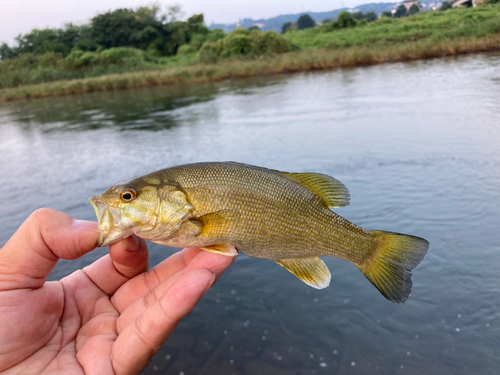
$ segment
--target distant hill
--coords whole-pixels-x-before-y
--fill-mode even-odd
[[[280,32],[283,24],[287,22],[295,22],[302,14],[308,14],[316,21],[321,21],[325,19],[329,19],[336,18],[340,11],[347,10],[351,12],[360,11],[364,13],[373,11],[377,14],[383,13],[383,11],[395,9],[399,3],[372,3],[360,5],[355,8],[343,8],[325,12],[305,12],[294,14],[281,15],[267,19],[254,20],[250,18],[246,18],[237,23],[229,24],[218,24],[212,23],[208,28],[213,29],[218,28],[223,30],[227,33],[238,27],[248,28],[254,25],[258,25],[263,31],[274,30]]]

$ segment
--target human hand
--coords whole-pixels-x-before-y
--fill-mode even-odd
[[[181,319],[189,313],[204,294],[235,258],[210,253],[197,249],[185,249],[173,255],[149,271],[146,241],[132,236],[111,246],[109,253],[92,264],[58,281],[46,282],[46,278],[59,259],[75,259],[94,249],[99,235],[97,223],[75,220],[69,215],[51,209],[40,209],[31,215],[0,251],[0,370],[8,374],[71,373],[100,374],[138,374],[170,335]]]

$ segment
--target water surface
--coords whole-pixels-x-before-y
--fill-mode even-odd
[[[329,289],[313,290],[273,262],[241,256],[182,323],[147,368],[144,373],[195,374],[496,374],[500,373],[500,111],[500,53],[493,53],[278,77],[267,77],[201,85],[165,87],[10,103],[0,106],[0,173],[4,196],[0,221],[0,246],[4,243],[35,208],[53,207],[81,219],[96,220],[86,198],[101,193],[115,182],[157,169],[189,162],[233,160],[293,172],[316,171],[339,178],[351,191],[351,206],[334,211],[363,227],[409,233],[429,239],[431,246],[427,258],[414,272],[414,293],[405,305],[394,305],[385,300],[353,265],[334,258],[323,258],[333,274]],[[104,255],[104,248],[75,261],[61,261],[49,277],[56,280]],[[151,265],[155,265],[176,250],[150,243]]]

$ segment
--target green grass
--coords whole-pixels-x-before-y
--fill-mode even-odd
[[[383,17],[374,22],[352,28],[328,31],[328,24],[318,28],[299,31],[285,34],[285,39],[297,45],[302,49],[315,48],[323,48],[336,49],[357,46],[389,46],[401,43],[411,43],[426,40],[437,42],[465,37],[470,38],[482,38],[492,34],[500,33],[500,6],[494,6],[490,5],[467,9],[457,8],[444,11],[437,11],[421,12],[409,17],[394,19]]]
[[[264,74],[273,74],[402,61],[500,49],[500,4],[474,8],[420,13],[411,17],[399,19],[382,18],[375,22],[346,29],[329,30],[326,26],[284,34],[285,39],[299,49],[281,54],[267,53],[261,56],[251,55],[220,58],[214,63],[201,63],[194,51],[167,58],[152,58],[144,53],[130,52],[130,59],[119,64],[111,62],[103,65],[95,64],[77,71],[83,76],[62,76],[58,81],[35,84],[23,84],[16,87],[0,86],[0,101],[79,94],[90,92],[117,90],[156,85],[203,82]],[[33,71],[38,73],[49,66],[36,62],[31,65]],[[58,63],[52,66],[53,74],[47,81],[64,71]],[[44,79],[33,80],[26,69],[25,82],[38,83]],[[0,65],[0,82],[4,79],[1,67],[3,61]],[[101,57],[94,56],[95,61],[102,61]]]

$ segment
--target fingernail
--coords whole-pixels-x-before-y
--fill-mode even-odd
[[[138,251],[140,247],[139,238],[135,237],[137,236],[132,235],[128,241],[133,241],[133,243],[127,242],[126,243],[125,247],[125,251],[132,253],[134,253]]]
[[[209,288],[215,283],[216,279],[216,274],[214,273],[212,273],[213,278],[212,279],[209,283]]]
[[[96,233],[100,233],[100,231],[96,222],[81,220],[74,219],[73,222],[73,226],[79,229],[84,231],[88,231]]]
[[[204,293],[207,293],[209,289],[213,286],[216,280],[216,276],[213,272],[212,275],[212,280],[209,281],[205,290]]]

